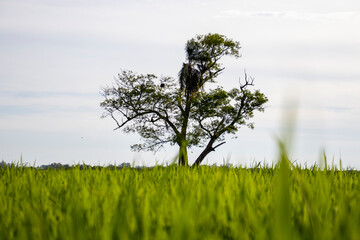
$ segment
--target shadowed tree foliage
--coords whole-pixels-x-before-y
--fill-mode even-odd
[[[116,129],[122,129],[126,132],[136,132],[141,136],[143,143],[131,146],[133,150],[145,150],[156,151],[162,148],[166,144],[179,145],[179,165],[188,165],[188,158],[187,149],[193,147],[203,147],[203,151],[195,160],[194,165],[199,165],[208,154],[224,143],[224,135],[229,134],[235,134],[243,124],[253,129],[253,123],[248,121],[253,117],[255,111],[264,111],[264,105],[268,100],[265,95],[258,90],[249,90],[254,84],[254,79],[245,75],[244,80],[240,82],[239,87],[226,91],[220,86],[206,91],[204,87],[207,82],[214,83],[219,74],[225,69],[219,61],[224,56],[239,58],[240,43],[219,34],[209,34],[205,35],[199,35],[188,41],[185,48],[187,61],[183,63],[178,75],[178,81],[170,77],[158,77],[152,74],[140,75],[130,71],[124,71],[118,74],[114,85],[101,89],[105,100],[100,104],[105,110],[103,117],[111,117],[117,125]]]

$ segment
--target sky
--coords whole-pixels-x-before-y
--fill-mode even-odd
[[[177,155],[177,147],[169,147],[155,154],[148,152],[130,152],[130,145],[139,142],[139,136],[113,131],[115,124],[111,118],[100,119],[103,112],[99,105],[103,99],[99,93],[101,88],[112,84],[117,73],[124,70],[176,77],[185,57],[184,47],[187,41],[198,34],[219,33],[240,42],[242,47],[240,59],[224,58],[224,73],[218,78],[218,84],[227,88],[237,86],[239,79],[244,77],[244,70],[255,79],[255,89],[260,89],[269,99],[264,113],[255,113],[255,129],[240,128],[235,138],[227,137],[226,143],[208,155],[203,164],[218,164],[229,163],[238,166],[251,166],[258,162],[270,164],[277,162],[277,139],[281,138],[292,143],[289,154],[291,160],[298,164],[310,166],[319,162],[322,151],[326,152],[329,162],[339,166],[340,158],[343,167],[360,168],[360,33],[360,2],[356,0],[304,0],[300,1],[274,0],[183,0],[123,0],[117,1],[71,0],[0,0],[0,161],[15,162],[22,161],[30,165],[39,165],[53,163],[103,165],[126,162],[148,166],[171,163]],[[190,162],[194,161],[200,149],[191,149]],[[291,141],[287,132],[290,121],[293,127],[293,136]]]

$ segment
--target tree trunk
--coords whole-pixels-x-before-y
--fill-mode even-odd
[[[187,166],[188,164],[188,155],[187,150],[186,141],[182,140],[180,145],[179,152],[179,166]]]
[[[214,139],[210,139],[210,140],[205,149],[203,150],[194,163],[193,166],[199,166],[204,159],[211,151],[215,151],[215,150],[212,146],[215,140]]]
[[[187,136],[187,130],[190,112],[191,106],[190,96],[189,92],[187,92],[186,99],[186,105],[183,117],[183,121],[181,131],[180,143],[179,146],[180,146],[179,153],[179,165],[182,166],[187,166],[188,164],[187,142],[186,140]]]

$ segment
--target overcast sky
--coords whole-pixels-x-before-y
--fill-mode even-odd
[[[210,164],[228,162],[238,165],[251,165],[253,161],[276,162],[277,149],[276,138],[281,135],[286,111],[293,112],[296,130],[291,155],[292,160],[298,163],[312,165],[318,161],[321,149],[325,149],[329,159],[338,164],[341,157],[343,165],[360,168],[360,2],[356,0],[306,0],[298,1],[276,0],[221,0],[188,0],[180,1],[150,0],[106,1],[80,0],[57,1],[41,0],[0,0],[0,159],[8,162],[19,161],[22,154],[24,162],[38,165],[56,162],[66,163],[109,164],[127,162],[143,165],[170,163],[176,154],[176,148],[169,148],[156,154],[130,152],[130,145],[139,142],[137,135],[127,135],[120,131],[112,131],[116,124],[110,119],[101,119],[102,109],[98,106],[102,99],[99,93],[102,86],[111,85],[116,74],[125,68],[137,72],[176,77],[182,63],[185,59],[184,48],[186,41],[198,34],[219,33],[241,42],[242,59],[224,59],[225,70],[217,83],[227,88],[237,86],[239,77],[243,77],[244,69],[255,78],[255,88],[262,90],[270,98],[264,113],[255,114],[255,130],[243,128],[237,133],[238,139],[227,138],[227,143],[209,155],[204,162]],[[194,149],[192,160],[200,150]]]

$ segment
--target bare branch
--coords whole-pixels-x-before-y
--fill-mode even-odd
[[[247,75],[246,70],[244,70],[244,79],[245,83],[243,84],[242,85],[241,80],[239,77],[240,90],[243,92],[246,88],[248,86],[254,86],[254,80],[256,80],[252,77]]]
[[[215,149],[222,145],[226,143],[227,142],[223,142],[219,144],[212,148],[212,151],[215,151]]]

